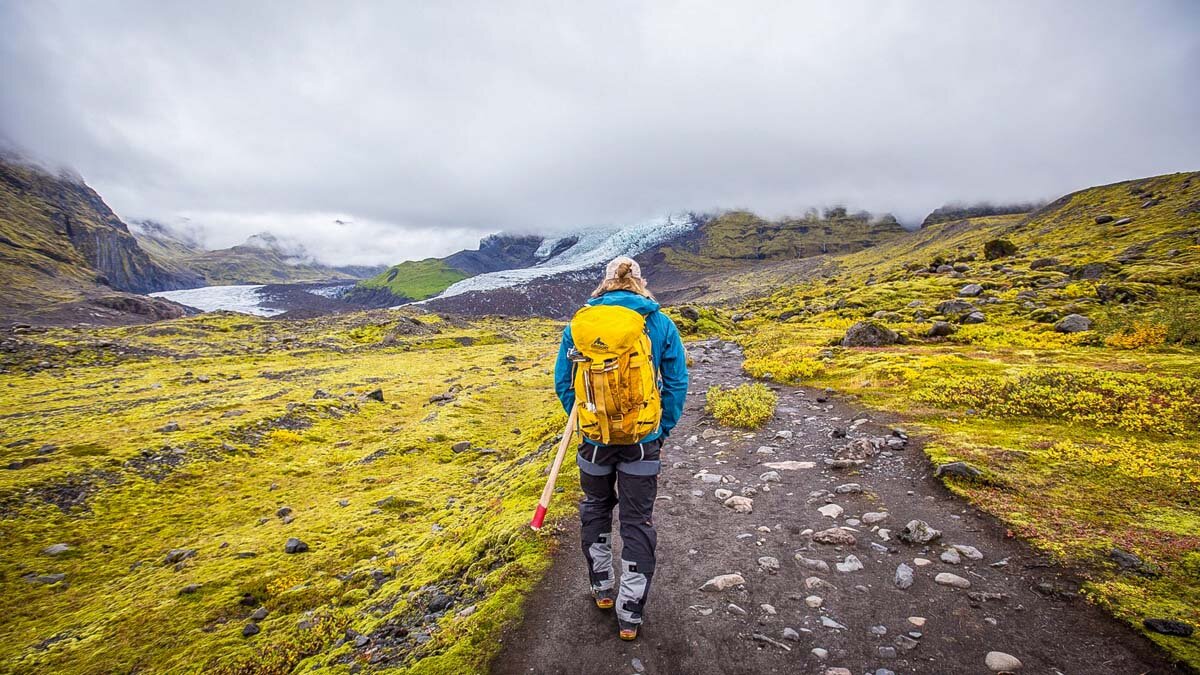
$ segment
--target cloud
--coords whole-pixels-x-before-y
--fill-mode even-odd
[[[330,262],[385,262],[454,250],[494,230],[550,232],[592,224],[626,222],[677,210],[746,207],[775,215],[833,203],[894,213],[911,222],[948,200],[1044,200],[1078,187],[1200,167],[1200,81],[1200,8],[1188,1],[959,2],[719,3],[674,2],[558,3],[239,3],[0,1],[0,133],[37,156],[77,168],[122,216],[170,220],[183,214],[224,234],[261,226],[300,241]],[[329,215],[372,225],[345,230]]]

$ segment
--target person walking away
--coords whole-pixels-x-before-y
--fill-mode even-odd
[[[657,534],[652,520],[663,444],[681,416],[688,384],[685,350],[676,324],[663,313],[644,281],[637,261],[623,255],[608,263],[602,282],[564,330],[555,369],[555,391],[568,414],[578,404],[579,426],[583,439],[576,456],[584,496],[580,504],[581,542],[593,597],[599,609],[615,608],[621,640],[635,640],[642,624],[646,602],[655,569]],[[619,591],[613,573],[612,512],[618,505],[622,548]]]

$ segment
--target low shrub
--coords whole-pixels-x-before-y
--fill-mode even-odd
[[[716,385],[708,390],[706,400],[706,411],[710,414],[723,426],[751,429],[759,428],[772,417],[778,399],[774,393],[761,383],[741,385],[731,389],[723,389]]]

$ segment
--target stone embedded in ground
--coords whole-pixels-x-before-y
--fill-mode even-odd
[[[1013,656],[1003,652],[995,651],[990,651],[985,658],[985,664],[988,669],[994,672],[1013,672],[1022,668],[1022,664],[1020,660]]]
[[[895,344],[899,339],[899,334],[892,330],[874,321],[862,321],[851,326],[845,334],[841,342],[842,347],[877,347]]]
[[[836,590],[836,588],[831,584],[818,577],[807,577],[804,582],[804,585],[806,589],[811,591],[821,589]]]
[[[376,388],[370,392],[365,395],[365,398],[376,401],[380,402],[384,402],[384,395],[382,389]]]
[[[766,483],[775,482],[781,482],[780,474],[775,471],[767,471],[759,476],[759,480],[760,480]]]
[[[959,289],[958,294],[961,297],[975,297],[980,295],[984,289],[980,284],[972,283],[973,284],[968,284]]]
[[[870,525],[879,523],[887,519],[889,513],[883,512],[868,512],[863,514],[861,519],[863,523]]]
[[[914,582],[914,570],[905,563],[900,563],[895,571],[894,582],[897,587],[901,589],[906,589],[911,587]]]
[[[935,582],[939,584],[961,589],[971,588],[971,582],[963,577],[951,573],[943,572],[935,576]]]
[[[912,616],[907,618],[908,622],[917,627],[923,627],[927,620],[923,617],[916,616]]]
[[[975,311],[969,313],[960,319],[960,323],[967,325],[972,324],[980,324],[986,322],[986,315],[980,311]]]
[[[835,668],[829,668],[825,670],[824,675],[852,675],[852,672],[846,668],[837,667]]]
[[[194,549],[171,549],[166,555],[164,560],[165,564],[177,564],[189,558],[194,557],[198,552]]]
[[[714,490],[714,495],[717,500],[723,501],[729,499],[734,493],[730,490],[722,488],[717,488],[719,489]]]
[[[49,556],[57,556],[66,553],[72,549],[67,543],[59,543],[46,547],[42,552],[43,554]]]
[[[757,561],[760,568],[771,574],[776,574],[781,568],[780,562],[777,558],[770,556],[761,556]]]
[[[454,453],[460,453],[464,452],[468,450],[472,447],[472,443],[469,441],[461,441],[453,444],[451,448]]]
[[[251,620],[256,622],[261,621],[267,618],[269,611],[264,607],[258,607],[250,616]]]
[[[827,616],[822,616],[821,619],[822,626],[833,629],[840,630],[847,630],[846,626]]]
[[[851,554],[846,557],[844,561],[836,563],[836,567],[839,572],[847,573],[857,571],[863,569],[863,564],[856,556]]]
[[[810,595],[805,598],[805,602],[808,607],[815,609],[821,607],[823,603],[823,599],[819,596],[814,595]]]
[[[293,537],[286,541],[284,549],[285,553],[292,554],[296,554],[306,552],[309,550],[308,544],[297,538]]]
[[[261,632],[261,630],[257,624],[253,623],[249,623],[244,626],[242,633],[243,637],[251,637]]]
[[[982,476],[982,471],[966,462],[960,461],[956,461],[940,465],[935,469],[934,477],[951,476],[960,477],[970,479],[974,479]]]
[[[276,510],[276,516],[282,518],[287,516],[291,514],[293,510],[290,506],[283,506]]]
[[[772,605],[768,603],[760,603],[760,608],[766,615],[773,616],[777,615],[777,609]]]
[[[814,542],[830,545],[841,545],[852,546],[856,544],[856,539],[853,534],[848,531],[838,527],[834,527],[814,533],[812,536]]]
[[[782,635],[783,639],[791,641],[800,641],[800,634],[796,631],[788,626],[783,629]]]
[[[179,594],[184,595],[193,594],[199,591],[201,587],[201,585],[197,583],[193,583],[187,585],[180,589]]]
[[[961,563],[961,554],[955,549],[951,548],[943,551],[940,556],[941,561],[948,564],[957,565]]]
[[[753,512],[753,499],[742,496],[731,496],[723,502],[724,506],[728,507],[739,513],[747,514]]]
[[[868,439],[859,438],[851,441],[834,452],[834,460],[854,460],[856,461],[869,459],[876,454],[876,446]]]
[[[1182,637],[1190,637],[1194,632],[1194,627],[1187,623],[1181,621],[1163,618],[1148,618],[1143,621],[1143,625],[1147,630],[1166,635]]]
[[[848,483],[842,484],[834,488],[834,492],[838,494],[848,494],[861,493],[863,490],[860,484],[856,483]]]
[[[745,609],[734,603],[729,603],[727,606],[727,611],[734,614],[741,616],[745,616],[749,613]]]
[[[841,516],[844,511],[842,507],[836,504],[828,504],[819,508],[818,511],[822,516],[835,519]]]
[[[926,333],[927,337],[945,337],[950,335],[956,331],[954,325],[946,321],[939,321],[934,322]]]
[[[815,462],[788,460],[790,461],[772,462],[764,463],[762,466],[769,469],[785,471],[791,471],[805,469],[810,469],[815,467]]]
[[[829,566],[825,561],[817,559],[811,559],[806,557],[799,553],[793,555],[797,563],[804,567],[818,571],[825,572],[829,572]]]
[[[814,657],[820,660],[825,660],[828,656],[828,651],[823,648],[818,647],[810,649],[810,652]]]
[[[708,580],[701,586],[700,590],[708,592],[720,592],[729,588],[745,584],[745,579],[740,574],[734,573],[729,573],[716,576]]]
[[[959,544],[955,544],[951,547],[964,557],[971,560],[980,560],[983,558],[983,554],[976,548],[972,546]]]
[[[941,536],[941,532],[922,520],[916,519],[909,521],[897,536],[901,541],[911,544],[926,544]]]
[[[1072,333],[1083,332],[1091,329],[1093,322],[1089,318],[1079,314],[1069,314],[1058,321],[1054,326],[1054,330],[1061,333]]]

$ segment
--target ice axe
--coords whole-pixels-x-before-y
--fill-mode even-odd
[[[566,450],[575,431],[578,415],[578,408],[576,404],[572,409],[567,421],[556,455],[550,468],[548,479],[541,496],[530,524],[531,528],[536,531],[541,529],[553,494],[558,474],[565,456]]]

